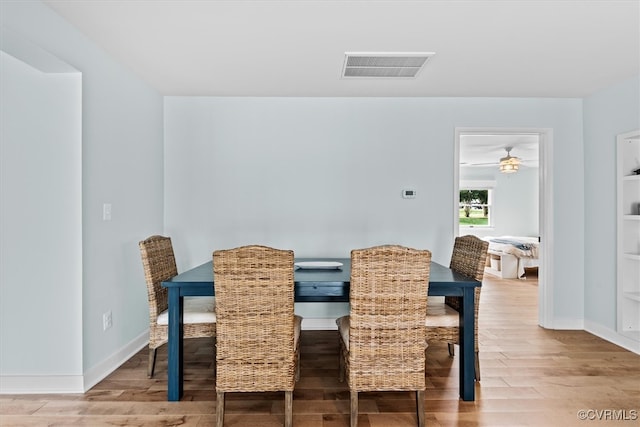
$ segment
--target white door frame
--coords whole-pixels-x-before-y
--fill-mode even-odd
[[[547,328],[553,328],[554,296],[553,230],[553,130],[549,128],[510,128],[500,127],[490,128],[456,127],[455,132],[454,169],[454,203],[453,212],[458,212],[459,196],[459,179],[460,137],[464,135],[498,135],[521,134],[535,134],[539,136],[539,230],[541,241],[539,254],[540,262],[538,294],[538,322],[540,326]],[[454,236],[459,236],[459,221],[458,216],[454,214]]]

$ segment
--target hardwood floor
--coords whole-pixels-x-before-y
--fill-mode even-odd
[[[500,280],[487,275],[483,286],[480,315],[480,353],[482,381],[476,384],[476,402],[463,402],[458,399],[458,359],[448,357],[446,345],[432,344],[427,351],[426,426],[640,426],[640,356],[582,331],[551,331],[537,327],[537,288],[535,280]],[[160,349],[154,380],[146,378],[147,352],[145,348],[84,395],[0,395],[0,426],[175,426],[214,426],[216,405],[213,366],[213,341],[206,339],[186,340],[184,398],[179,402],[166,402],[166,345]],[[346,385],[338,382],[338,344],[336,331],[303,331],[301,339],[301,377],[294,394],[294,425],[298,427],[316,426],[336,427],[349,425],[349,396]],[[361,394],[359,425],[364,427],[416,426],[415,403],[412,393],[391,392]],[[279,426],[283,424],[284,393],[228,394],[225,426]],[[586,410],[589,420],[579,420],[579,410]]]

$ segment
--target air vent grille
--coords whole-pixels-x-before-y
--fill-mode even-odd
[[[424,66],[430,57],[435,54],[432,52],[422,52],[418,53],[345,53],[345,58],[342,77],[357,77],[410,78],[416,77],[418,73]]]

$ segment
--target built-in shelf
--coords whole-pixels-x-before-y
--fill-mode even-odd
[[[617,135],[617,169],[616,173],[617,193],[617,331],[621,334],[636,341],[640,341],[640,254],[638,250],[640,246],[640,212],[637,211],[640,204],[640,176],[632,173],[640,167],[640,129],[626,134]]]
[[[640,302],[640,292],[624,292],[623,295],[626,299],[627,298]]]

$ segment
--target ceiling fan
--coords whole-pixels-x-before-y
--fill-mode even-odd
[[[524,160],[519,157],[513,156],[510,154],[513,147],[509,146],[505,147],[506,155],[500,158],[495,161],[487,162],[461,162],[461,166],[499,166],[501,173],[513,173],[517,172],[522,164],[529,162],[535,163],[535,160]]]

